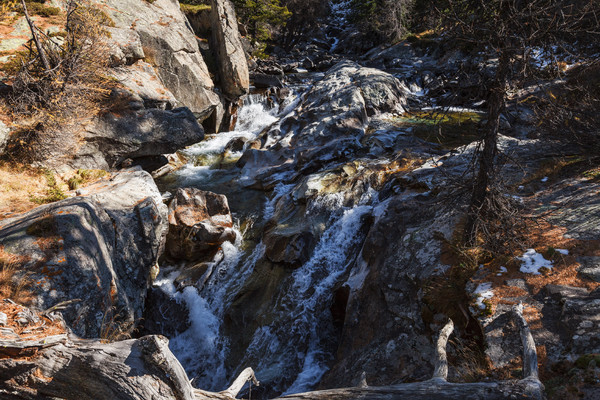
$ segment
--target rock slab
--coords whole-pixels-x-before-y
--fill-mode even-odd
[[[78,191],[82,195],[39,207],[18,217],[0,221],[0,242],[6,252],[25,256],[28,260],[21,268],[22,277],[32,281],[32,290],[35,296],[33,307],[39,310],[44,310],[60,302],[79,299],[77,303],[63,312],[66,323],[81,337],[95,338],[133,329],[135,324],[142,316],[144,301],[150,282],[150,270],[156,263],[162,251],[167,228],[167,208],[163,203],[159,192],[150,175],[143,171],[134,169],[121,172]]]
[[[230,0],[211,0],[211,23],[213,35],[213,41],[215,45],[218,65],[223,92],[228,99],[232,101],[248,93],[249,87],[249,76],[248,65],[238,29],[237,19],[233,5]]]

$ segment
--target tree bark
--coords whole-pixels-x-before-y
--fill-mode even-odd
[[[506,98],[507,81],[509,70],[510,56],[507,50],[502,50],[499,59],[495,79],[489,100],[488,113],[488,120],[485,129],[485,134],[482,141],[483,147],[480,154],[478,163],[479,167],[477,176],[475,180],[468,212],[467,222],[465,227],[464,240],[467,245],[471,246],[475,244],[479,219],[488,211],[485,206],[489,189],[493,184],[495,180],[495,159],[497,152],[497,144],[501,114],[504,110]]]
[[[514,306],[512,312],[520,331],[520,334],[523,346],[523,377],[538,380],[538,365],[536,348],[534,340],[528,325],[523,315],[523,306],[521,302],[519,305]]]

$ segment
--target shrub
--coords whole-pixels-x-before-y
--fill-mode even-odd
[[[7,153],[14,159],[30,162],[38,159],[41,145],[44,141],[44,134],[59,127],[64,130],[64,126],[83,117],[92,117],[100,111],[102,101],[108,96],[114,83],[106,74],[108,59],[107,32],[105,27],[113,24],[109,17],[86,0],[79,1],[69,0],[67,4],[67,15],[63,34],[58,37],[51,37],[36,31],[39,46],[30,45],[26,52],[21,52],[11,64],[9,70],[19,68],[12,77],[14,89],[8,99],[8,106],[12,109],[19,134],[13,135],[18,140],[11,140]],[[70,138],[70,144],[77,142]]]
[[[68,196],[63,192],[54,175],[51,171],[46,171],[45,175],[47,182],[48,187],[46,196],[42,197],[33,197],[32,201],[39,204],[44,204],[59,201],[64,199]]]

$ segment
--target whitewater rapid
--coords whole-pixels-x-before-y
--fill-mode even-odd
[[[332,356],[327,341],[333,329],[327,304],[335,285],[344,277],[357,254],[356,249],[363,239],[362,229],[364,217],[372,212],[376,197],[370,192],[353,207],[343,207],[343,193],[323,195],[311,201],[304,218],[311,218],[314,212],[329,216],[326,227],[308,261],[285,278],[275,299],[276,309],[269,312],[269,322],[255,331],[236,370],[252,366],[259,380],[274,382],[272,390],[289,394],[308,390],[318,383],[327,369]],[[174,282],[179,274],[174,266],[165,268],[155,284],[176,301],[186,305],[189,311],[189,329],[170,339],[170,347],[193,380],[194,386],[213,391],[220,391],[226,388],[234,377],[226,367],[231,346],[223,334],[224,317],[230,305],[252,273],[257,262],[265,256],[265,248],[261,241],[253,247],[244,242],[243,235],[239,230],[236,243],[224,243],[221,261],[215,261],[212,277],[199,289],[191,285],[178,292]],[[277,123],[292,112],[300,100],[300,95],[292,96],[278,109],[268,107],[264,97],[256,95],[248,97],[240,111],[235,130],[211,136],[206,140],[187,149],[183,153],[191,162],[175,174],[180,185],[192,185],[201,189],[216,191],[214,183],[224,176],[234,181],[239,178],[239,171],[222,170],[209,163],[222,155],[231,140],[241,137],[246,141],[254,139],[266,127]],[[278,183],[255,214],[266,221],[272,218],[278,201],[294,192],[295,184]],[[281,376],[291,371],[299,371],[291,376]],[[198,158],[206,165],[197,165]],[[237,228],[241,222],[236,219]]]

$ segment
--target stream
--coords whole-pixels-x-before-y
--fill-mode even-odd
[[[475,111],[457,110],[443,112],[444,132],[438,124],[432,124],[431,109],[399,116],[385,115],[370,120],[371,127],[361,144],[369,153],[357,152],[346,165],[334,160],[319,171],[299,179],[293,167],[279,169],[268,188],[255,189],[248,184],[247,168],[240,168],[236,164],[250,143],[270,128],[264,148],[280,151],[290,139],[278,137],[270,143],[271,137],[288,118],[293,120],[306,93],[323,74],[301,74],[286,88],[287,98],[272,102],[263,94],[248,95],[239,111],[235,131],[208,135],[205,140],[182,151],[188,162],[186,166],[157,181],[160,191],[173,193],[180,187],[191,187],[227,195],[238,238],[235,243],[225,242],[213,262],[210,275],[193,284],[185,284],[179,279],[183,265],[163,265],[155,285],[189,310],[190,329],[170,338],[170,347],[193,380],[193,386],[212,391],[223,391],[244,368],[252,367],[262,384],[263,396],[297,393],[315,388],[330,367],[335,355],[344,317],[336,314],[336,309],[345,310],[349,290],[359,285],[364,276],[356,261],[370,225],[383,210],[386,175],[396,162],[393,158],[409,144],[417,152],[427,141],[440,152],[471,140],[470,133],[480,118]],[[296,259],[301,261],[292,266],[275,261],[264,240],[274,229],[279,237],[292,238],[286,245],[296,249]],[[413,97],[423,97],[422,88],[415,87]]]
[[[231,167],[243,153],[226,151],[227,144],[236,139],[252,140],[266,127],[276,123],[292,111],[298,100],[298,87],[279,107],[269,108],[263,95],[249,95],[240,111],[235,130],[214,135],[182,152],[189,162],[185,167],[159,182],[162,191],[174,191],[178,187],[194,187],[227,195],[239,237],[234,245],[227,242],[223,245],[223,255],[206,284],[200,289],[191,285],[178,292],[175,281],[179,273],[176,269],[163,266],[163,272],[155,283],[166,293],[189,308],[191,328],[171,339],[171,348],[194,381],[194,385],[209,390],[219,391],[225,389],[235,372],[228,371],[227,359],[231,350],[229,341],[222,333],[225,315],[259,260],[264,257],[264,245],[254,240],[248,232],[241,232],[242,225],[263,226],[273,215],[276,202],[292,190],[293,184],[278,184],[271,193],[243,188],[237,182],[241,178],[239,169]],[[251,365],[260,379],[274,383],[272,390],[289,394],[307,390],[320,381],[332,356],[327,342],[334,329],[331,322],[331,316],[325,306],[332,288],[346,272],[353,252],[349,249],[361,241],[363,235],[359,234],[363,217],[371,211],[372,198],[365,196],[355,207],[344,207],[339,193],[321,196],[305,213],[305,218],[324,210],[330,215],[320,240],[308,261],[284,278],[275,297],[275,308],[261,317],[271,321],[256,329],[235,371]],[[294,376],[281,376],[282,371],[299,370]]]

